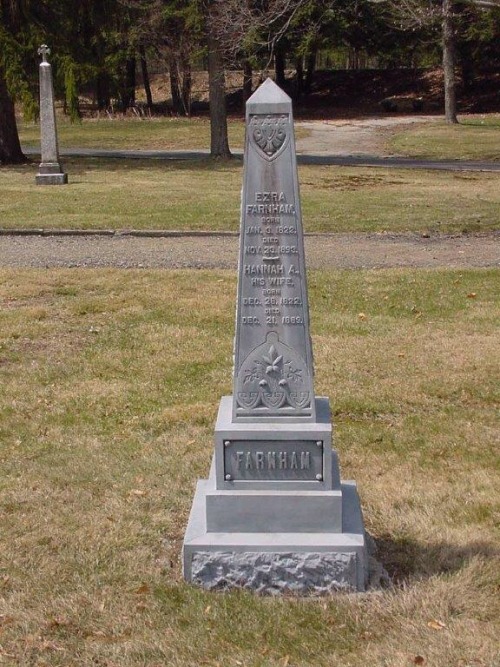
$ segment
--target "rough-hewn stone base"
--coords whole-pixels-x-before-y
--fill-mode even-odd
[[[239,588],[250,589],[258,593],[275,594],[287,593],[320,595],[342,590],[356,590],[356,553],[312,553],[234,552],[201,551],[194,554],[192,561],[192,581],[210,590],[218,589]]]

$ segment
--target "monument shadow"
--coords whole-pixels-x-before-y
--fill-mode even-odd
[[[443,541],[425,543],[406,536],[398,537],[387,533],[373,538],[377,548],[376,557],[386,570],[392,582],[396,584],[401,584],[411,578],[427,578],[437,575],[458,572],[471,560],[476,557],[480,557],[490,560],[500,557],[500,550],[492,542],[484,541],[476,541],[463,545],[458,545]]]

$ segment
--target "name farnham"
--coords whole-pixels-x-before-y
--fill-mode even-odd
[[[237,470],[303,470],[310,469],[311,465],[311,456],[309,451],[285,451],[283,450],[266,452],[258,451],[236,451],[236,466]]]

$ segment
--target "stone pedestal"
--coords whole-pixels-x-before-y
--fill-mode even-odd
[[[235,424],[231,421],[232,397],[222,397],[215,432],[215,453],[209,479],[198,482],[184,543],[183,556],[184,575],[186,579],[210,589],[238,587],[269,593],[319,594],[339,590],[364,590],[368,574],[365,536],[359,500],[354,482],[340,482],[337,458],[331,447],[331,426],[327,398],[316,398],[317,422],[297,424]]]
[[[37,185],[53,185],[68,184],[68,175],[62,171],[62,167],[60,163],[42,163],[39,166],[39,170],[35,178]]]

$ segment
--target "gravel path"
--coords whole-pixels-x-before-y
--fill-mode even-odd
[[[297,121],[295,126],[304,128],[308,130],[308,136],[297,140],[297,153],[311,153],[320,155],[331,154],[338,156],[375,156],[386,157],[390,155],[387,151],[387,139],[390,133],[396,131],[402,131],[415,125],[442,120],[442,116],[433,115],[420,116],[388,116],[354,119],[343,119],[316,121]]]
[[[106,267],[129,268],[237,268],[238,240],[236,235],[172,235],[149,237],[122,234],[53,236],[46,232],[42,235],[2,236],[0,231],[0,267]],[[413,234],[327,234],[307,235],[305,241],[308,266],[318,268],[458,267],[500,267],[500,231],[489,235],[443,236],[426,238]],[[387,133],[411,124],[434,121],[439,117],[406,116],[348,120],[302,122],[297,124],[309,129],[309,136],[297,142],[299,163],[330,164],[416,168],[483,170],[500,171],[500,163],[450,160],[426,161],[387,155],[384,150]],[[147,157],[159,159],[183,159],[204,157],[208,151],[101,151],[94,149],[65,149],[61,154],[76,155],[100,155],[108,157]]]
[[[235,269],[237,265],[238,237],[225,235],[162,237],[140,237],[115,234],[108,236],[0,236],[0,267],[106,267],[129,268],[221,268]],[[487,235],[445,236],[426,238],[411,234],[399,235],[323,234],[306,236],[305,242],[308,267],[335,268],[450,267],[463,268],[500,266],[500,232]]]

